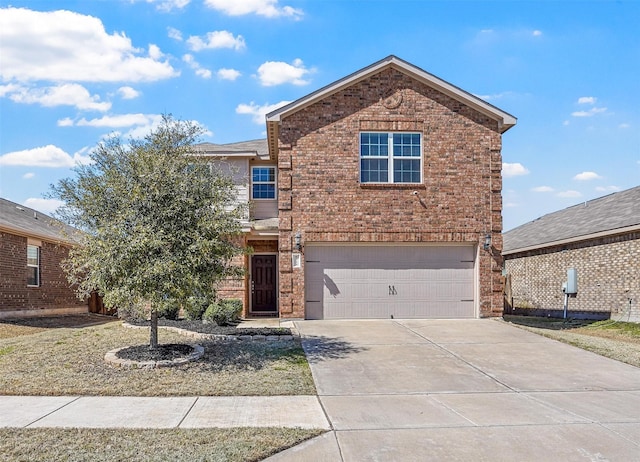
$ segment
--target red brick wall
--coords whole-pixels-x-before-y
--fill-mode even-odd
[[[304,317],[304,270],[291,269],[291,252],[293,235],[300,230],[303,242],[336,241],[367,242],[461,242],[482,243],[486,232],[492,232],[494,253],[480,251],[480,316],[493,316],[502,314],[501,251],[502,247],[501,138],[496,122],[445,95],[394,70],[386,70],[283,119],[280,126],[278,178],[280,230],[280,312],[283,317]],[[423,183],[419,185],[361,185],[359,181],[359,135],[361,131],[419,131],[423,138]],[[385,103],[385,98],[392,94],[402,97],[399,106]],[[412,193],[418,191],[423,204]]]
[[[0,233],[0,315],[4,312],[34,310],[57,310],[61,312],[68,309],[87,308],[87,302],[78,299],[70,286],[60,265],[62,261],[68,254],[68,248],[43,241],[40,251],[40,287],[27,287],[27,238],[7,233]]]

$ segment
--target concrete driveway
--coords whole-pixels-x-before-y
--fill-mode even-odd
[[[640,461],[640,369],[539,336],[495,320],[373,320],[369,321],[297,321],[321,402],[333,431],[268,459],[272,461],[517,461]]]

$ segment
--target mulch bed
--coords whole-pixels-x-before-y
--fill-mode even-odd
[[[160,344],[157,348],[151,349],[149,345],[138,345],[121,349],[115,354],[118,358],[136,361],[161,361],[172,360],[185,357],[191,354],[195,350],[191,345],[183,344]]]
[[[214,323],[208,323],[206,324],[199,320],[171,320],[162,318],[158,320],[158,326],[166,326],[175,327],[195,332],[207,334],[228,335],[258,335],[273,336],[292,335],[290,328],[270,328],[266,327],[258,328],[238,328],[234,326],[219,326]],[[149,326],[149,321],[135,321],[127,320],[128,323],[138,326]]]

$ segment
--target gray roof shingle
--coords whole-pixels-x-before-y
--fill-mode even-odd
[[[518,250],[545,246],[551,243],[569,240],[580,240],[580,237],[609,232],[613,234],[618,230],[640,224],[640,186],[618,192],[551,213],[504,233],[504,248],[503,253],[513,253]]]
[[[256,155],[261,158],[269,158],[267,139],[259,139],[255,140],[224,144],[203,143],[193,146],[199,151],[208,154],[218,155],[222,156],[227,155]]]
[[[41,212],[5,199],[0,198],[0,229],[17,232],[22,235],[30,236],[49,241],[71,243],[76,241],[71,237],[80,233],[76,229],[65,224]]]

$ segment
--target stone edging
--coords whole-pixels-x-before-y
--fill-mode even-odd
[[[191,331],[171,326],[158,326],[158,328],[167,330],[190,337],[201,340],[226,341],[290,341],[294,339],[294,335],[235,335],[213,334],[209,334]],[[148,329],[148,326],[137,326],[123,321],[122,325],[126,328],[139,329]]]
[[[204,347],[197,344],[189,344],[195,350],[187,356],[170,360],[148,361],[136,361],[117,357],[117,353],[121,350],[128,348],[129,347],[124,347],[112,350],[106,353],[105,358],[106,362],[119,367],[128,368],[138,368],[149,369],[167,367],[171,367],[185,364],[191,361],[194,361],[200,358],[204,355]]]

